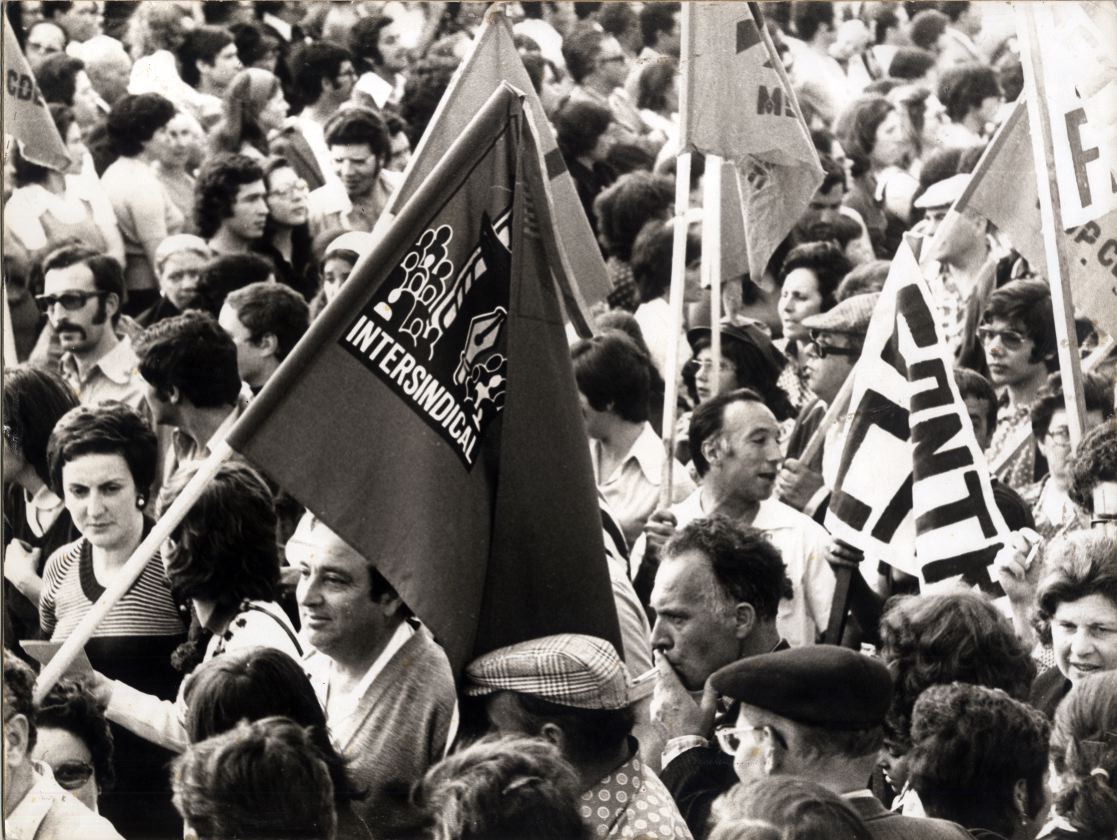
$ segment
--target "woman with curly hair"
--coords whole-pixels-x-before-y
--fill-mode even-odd
[[[159,94],[124,95],[111,109],[107,123],[108,136],[118,158],[106,169],[102,177],[102,185],[112,205],[124,244],[125,256],[124,269],[129,311],[140,312],[154,304],[159,295],[156,252],[163,239],[183,231],[185,218],[153,168],[163,155],[169,141],[167,127],[176,113],[175,105]]]
[[[1029,701],[1051,717],[1074,683],[1095,672],[1117,670],[1117,541],[1099,529],[1069,533],[1049,544],[1043,561],[1044,575],[1038,586],[1035,603],[1040,640],[1052,647],[1056,665],[1035,679]]]
[[[98,812],[98,800],[102,792],[112,788],[115,780],[113,736],[103,711],[81,683],[63,679],[53,687],[38,707],[36,721],[37,736],[32,755],[33,759],[49,766],[56,782],[92,811]]]
[[[1052,820],[1041,833],[1042,840],[1109,840],[1117,835],[1117,672],[1110,671],[1085,677],[1075,685],[1057,710],[1050,740],[1051,779],[1050,786],[1053,797]]]
[[[536,840],[588,840],[593,835],[579,813],[580,780],[555,745],[540,738],[505,736],[487,736],[448,757],[430,769],[415,789],[413,797],[426,829],[425,835],[433,840],[491,840],[495,838],[532,838]]]
[[[911,596],[894,599],[881,619],[882,658],[892,674],[894,690],[890,709],[886,721],[886,748],[880,755],[886,778],[901,797],[905,795],[906,753],[910,747],[912,710],[918,697],[927,687],[956,681],[1002,689],[1016,699],[1025,699],[1036,669],[1027,649],[1014,633],[1012,627],[990,602],[976,592],[961,590],[947,594]]]
[[[279,560],[275,540],[276,519],[270,490],[260,476],[244,463],[232,461],[224,463],[163,546],[162,556],[168,581],[178,597],[189,599],[194,611],[189,640],[176,651],[173,660],[178,671],[189,672],[197,665],[231,651],[261,647],[275,648],[298,660],[304,652],[289,619],[276,602],[279,583]],[[147,740],[179,753],[188,743],[181,687],[177,704],[138,690],[132,685],[96,674],[93,688],[106,707],[108,718]],[[160,493],[159,512],[166,512],[194,474],[198,464],[180,468]]]
[[[1048,804],[1046,782],[1049,723],[1040,712],[999,690],[975,685],[957,683],[929,687],[915,704],[912,723],[911,780],[928,816],[954,821],[969,831],[976,840],[1033,840],[1046,819]]]

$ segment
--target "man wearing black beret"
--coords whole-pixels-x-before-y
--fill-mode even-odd
[[[742,780],[767,776],[789,776],[813,781],[842,796],[860,815],[875,840],[968,840],[968,833],[953,823],[935,819],[905,817],[886,810],[867,788],[883,739],[883,725],[893,690],[888,668],[876,660],[844,648],[822,645],[792,649],[756,656],[727,665],[711,676],[710,684],[719,694],[739,702],[735,724],[719,726],[716,733],[722,750],[733,756],[735,773]]]

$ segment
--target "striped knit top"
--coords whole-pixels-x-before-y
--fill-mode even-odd
[[[105,590],[94,575],[91,548],[87,540],[83,537],[60,548],[49,558],[44,569],[43,588],[40,603],[40,625],[45,638],[57,642],[65,640]],[[93,636],[181,636],[185,630],[165,577],[160,557],[157,552],[138,579],[98,626]]]

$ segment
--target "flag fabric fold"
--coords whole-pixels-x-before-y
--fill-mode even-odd
[[[525,98],[525,108],[533,125],[547,176],[546,183],[557,211],[555,220],[558,246],[555,256],[562,261],[562,271],[555,272],[571,322],[584,335],[591,335],[587,313],[589,305],[605,301],[611,288],[605,264],[548,120],[514,43],[510,24],[497,5],[488,10],[468,54],[454,74],[403,176],[402,182],[387,206],[384,219],[389,220],[404,206],[501,81],[506,81],[522,92]]]
[[[683,12],[681,150],[721,156],[729,164],[730,178],[736,181],[739,204],[730,190],[723,192],[723,226],[731,232],[723,241],[730,243],[739,221],[724,214],[742,215],[751,277],[761,278],[768,259],[804,212],[825,176],[785,70],[753,4],[738,2],[684,3]],[[736,259],[723,248],[723,261]]]
[[[904,241],[895,257],[867,333],[861,357],[851,374],[854,384],[834,487],[825,524],[834,536],[929,583],[959,576],[993,593],[999,590],[987,571],[1009,530],[995,504],[988,469],[952,372],[953,359],[939,331],[935,306],[909,242]]]
[[[606,638],[622,650],[603,546],[595,489],[558,298],[546,254],[554,248],[554,218],[543,184],[542,156],[523,114],[523,95],[503,82],[477,113],[351,277],[230,433],[228,442],[374,563],[444,647],[457,672],[477,655],[500,646],[552,633],[579,632]]]
[[[50,115],[47,104],[39,89],[32,71],[21,49],[6,15],[0,15],[3,20],[3,76],[6,87],[3,99],[3,121],[5,133],[11,135],[18,144],[20,152],[29,162],[61,172],[69,168],[71,161],[63,141]]]
[[[1022,100],[1017,102],[983,156],[955,209],[961,212],[968,210],[992,222],[1037,272],[1042,273],[1045,260],[1035,167],[1026,105]],[[1070,230],[1055,232],[1061,237],[1068,256],[1067,270],[1075,311],[1088,316],[1110,335],[1117,335],[1117,211],[1111,211]]]

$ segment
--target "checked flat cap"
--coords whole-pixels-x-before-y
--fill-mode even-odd
[[[864,336],[867,332],[874,308],[880,296],[879,291],[852,296],[842,301],[828,311],[802,319],[802,326],[808,329],[823,332],[840,333]]]
[[[529,695],[560,705],[584,709],[616,710],[629,706],[627,670],[612,644],[598,637],[576,634],[560,634],[527,641],[496,650],[479,657],[467,666],[465,693],[470,696],[481,696],[505,690]]]
[[[711,676],[711,684],[721,694],[796,722],[824,729],[837,730],[865,729],[883,724],[892,697],[892,682],[887,668],[878,661],[845,648],[829,645],[814,645],[745,658],[722,668]]]

